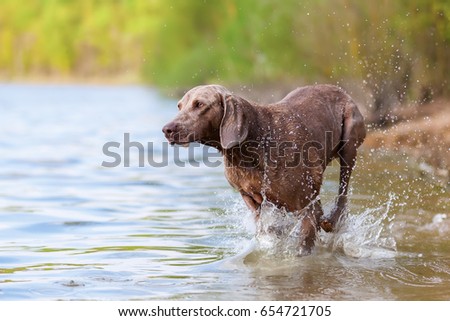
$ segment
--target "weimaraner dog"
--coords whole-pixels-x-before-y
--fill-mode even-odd
[[[279,102],[267,105],[256,104],[233,94],[224,87],[217,85],[207,85],[196,87],[187,92],[178,104],[179,112],[174,120],[163,126],[163,132],[170,143],[184,145],[194,141],[217,148],[224,156],[225,174],[229,182],[241,195],[258,220],[262,202],[267,201],[290,212],[297,213],[301,224],[298,243],[300,253],[310,253],[314,245],[317,233],[320,227],[329,232],[334,229],[346,206],[350,176],[355,165],[357,150],[365,138],[365,129],[363,117],[351,97],[338,87],[329,85],[317,85],[298,88],[291,92]],[[340,175],[339,194],[334,208],[329,216],[325,217],[320,204],[319,194],[325,168],[335,158],[340,159]]]

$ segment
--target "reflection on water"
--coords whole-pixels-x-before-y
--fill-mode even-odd
[[[417,172],[406,157],[394,157],[367,150],[361,158],[354,176],[349,216],[335,235],[322,233],[313,256],[299,258],[284,250],[280,240],[252,237],[255,230],[248,212],[237,194],[232,191],[224,179],[221,167],[177,167],[171,160],[167,167],[139,167],[138,148],[131,149],[131,167],[104,168],[100,165],[108,158],[101,151],[106,142],[123,142],[124,133],[130,133],[131,140],[162,146],[161,125],[173,117],[176,110],[174,101],[162,98],[156,91],[140,87],[45,86],[1,85],[0,90],[0,279],[0,300],[106,299],[273,300],[373,300],[450,300],[450,225],[448,192]],[[322,194],[325,211],[330,210],[337,190],[338,166],[334,165],[328,171]],[[161,147],[154,151],[160,157]],[[181,157],[191,157],[182,151]]]

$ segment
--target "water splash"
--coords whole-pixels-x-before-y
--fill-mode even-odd
[[[396,256],[396,242],[392,232],[395,215],[391,213],[391,209],[395,202],[397,196],[391,194],[388,201],[377,207],[365,209],[362,213],[349,213],[339,222],[335,233],[319,232],[315,250],[312,256],[324,250],[329,252],[340,253],[353,258],[391,258]],[[255,224],[252,215],[241,201],[235,203],[226,210],[226,215],[232,218],[230,228],[240,231],[241,238],[235,241],[236,247],[236,253],[240,256],[244,252],[280,258],[286,258],[300,256],[304,254],[299,250],[298,241],[301,231],[301,220],[298,215],[279,208],[268,202],[263,202],[259,221]],[[324,204],[324,208],[331,207],[331,204]]]
[[[271,255],[284,257],[301,256],[310,254],[304,251],[303,247],[299,245],[299,240],[304,239],[302,232],[302,222],[306,214],[307,213],[294,213],[278,208],[270,202],[264,202],[261,209],[260,218],[256,224],[256,233],[257,249]]]
[[[396,253],[396,242],[392,232],[395,215],[390,213],[391,208],[397,198],[395,194],[390,194],[388,201],[378,207],[365,209],[362,213],[354,214],[348,213],[338,224],[335,233],[320,233],[318,244],[327,248],[334,252],[343,252],[345,255],[356,258],[386,258],[395,257]]]

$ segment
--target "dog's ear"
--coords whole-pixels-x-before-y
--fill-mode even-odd
[[[223,97],[223,103],[224,111],[223,116],[220,127],[220,142],[223,149],[229,149],[243,142],[246,138],[248,134],[248,121],[243,110],[243,105],[240,100],[236,97],[226,93]]]

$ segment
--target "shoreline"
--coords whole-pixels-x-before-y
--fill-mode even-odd
[[[409,155],[417,165],[418,170],[442,183],[449,185],[450,181],[450,100],[439,99],[423,105],[409,103],[393,109],[391,113],[396,122],[388,127],[376,128],[370,122],[366,122],[367,136],[362,146],[364,150],[374,150],[387,152],[400,155]],[[156,86],[142,81],[137,75],[126,74],[121,76],[107,77],[51,77],[41,77],[37,76],[19,77],[8,79],[0,78],[0,84],[23,85],[70,85],[103,86],[127,86],[131,85],[152,87],[172,98],[177,95],[181,95],[183,90],[179,88],[173,88],[167,92],[167,88],[160,88]],[[232,91],[246,98],[262,103],[274,102],[280,99],[291,90],[302,85],[306,85],[304,81],[299,80],[295,82],[291,81],[274,83],[242,85],[233,84],[225,85]],[[364,103],[360,103],[362,111],[366,119],[370,119],[370,113]]]
[[[0,77],[0,84],[15,84],[38,85],[59,85],[57,84],[66,85],[100,85],[110,86],[117,85],[117,86],[124,85],[147,85],[138,74],[125,74],[121,75],[115,75],[110,77],[106,76],[94,76],[90,77],[76,76],[33,76],[19,77],[9,77],[11,78]]]

